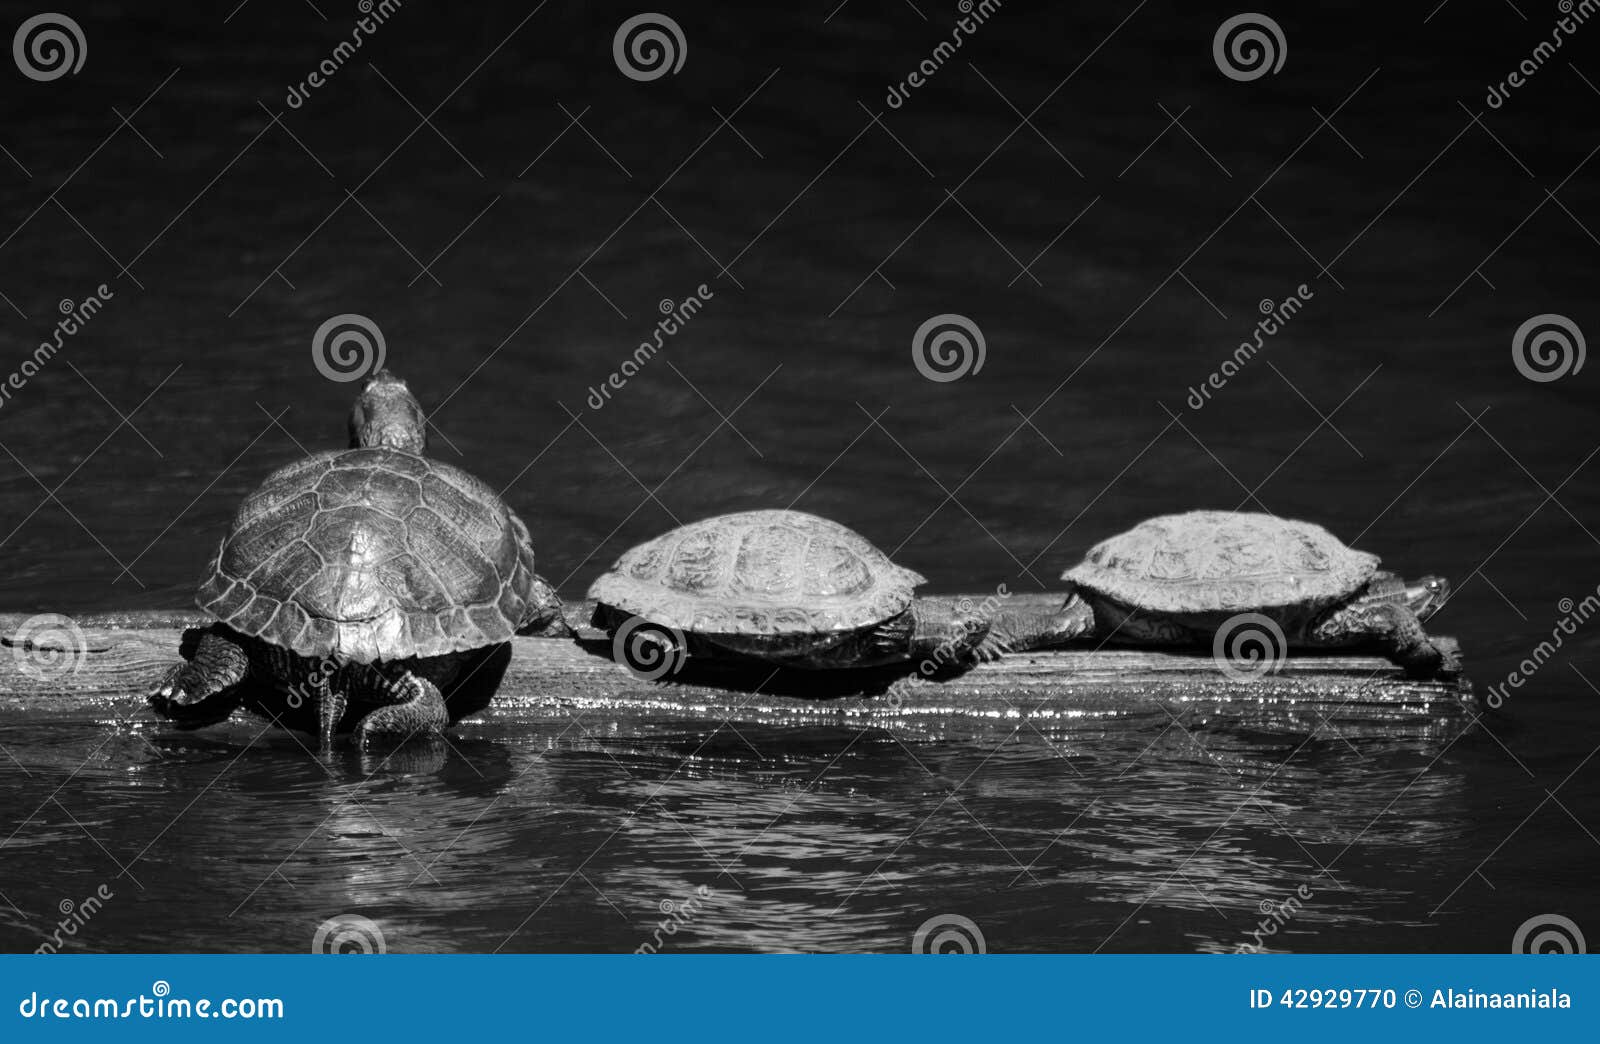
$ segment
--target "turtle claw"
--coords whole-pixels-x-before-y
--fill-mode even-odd
[[[170,669],[156,685],[146,694],[146,703],[161,717],[171,719],[179,717],[184,709],[194,702],[180,682],[180,678],[186,666],[181,664]]]
[[[982,663],[996,662],[1014,651],[1012,643],[1007,640],[990,632],[974,648],[973,653],[977,660]]]
[[[188,674],[189,663],[174,666],[146,696],[146,703],[157,715],[173,723],[180,729],[196,729],[222,721],[232,713],[236,702],[220,694],[196,695]]]

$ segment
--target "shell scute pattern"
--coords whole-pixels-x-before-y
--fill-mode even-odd
[[[896,565],[866,539],[838,523],[795,511],[757,511],[715,517],[692,523],[627,551],[590,589],[591,598],[658,623],[700,633],[769,636],[823,634],[854,630],[890,619],[910,606],[914,586],[926,581],[919,574]]]
[[[246,524],[236,527],[229,542],[228,569],[236,575],[245,572],[255,564],[267,561],[306,535],[310,530],[313,517],[317,510],[316,494],[308,493],[284,501],[269,513],[257,514]],[[246,507],[254,506],[247,501]]]
[[[486,488],[479,490],[466,489],[438,474],[429,474],[421,480],[422,502],[454,528],[467,535],[482,539],[498,533],[500,526],[490,505],[497,503],[497,499],[486,503],[483,495],[494,496]]]
[[[1376,556],[1350,549],[1320,525],[1253,513],[1200,511],[1151,519],[1094,547],[1082,562],[1062,577],[1131,606],[1162,612],[1203,612],[1330,604],[1353,594],[1370,579],[1379,564]]]
[[[657,568],[666,567],[662,581],[670,589],[681,592],[701,593],[714,597],[725,593],[728,569],[725,563],[719,534],[712,532],[689,533],[679,542],[669,558],[664,561],[658,559]]]
[[[244,501],[197,597],[198,605],[235,629],[310,657],[336,655],[360,662],[439,655],[506,641],[523,621],[533,584],[533,554],[526,529],[486,485],[447,464],[387,449],[357,449],[317,455],[280,469]]]
[[[802,583],[811,542],[811,535],[783,525],[763,525],[746,530],[736,536],[738,550],[734,559],[733,570],[726,583],[716,590],[728,597],[755,596],[771,600],[786,600],[794,603],[812,593],[805,590]]]

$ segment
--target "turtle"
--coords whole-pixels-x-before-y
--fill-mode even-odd
[[[1260,513],[1205,510],[1154,517],[1093,547],[1082,561],[1062,574],[1070,586],[1063,612],[1074,617],[1079,638],[1098,634],[1111,641],[1143,645],[1217,644],[1242,615],[1255,614],[1282,633],[1283,647],[1316,648],[1372,647],[1382,651],[1413,675],[1426,676],[1454,668],[1453,656],[1429,637],[1422,625],[1450,597],[1449,581],[1433,575],[1411,582],[1380,568],[1378,556],[1352,549],[1319,524]]]
[[[335,733],[351,727],[361,740],[432,732],[488,704],[510,658],[509,638],[520,630],[569,634],[555,590],[534,572],[534,552],[527,527],[487,485],[460,468],[427,457],[424,413],[404,380],[382,369],[365,379],[349,415],[349,449],[314,453],[277,470],[243,500],[198,590],[195,603],[214,621],[184,645],[183,657],[148,696],[158,714],[191,729],[223,720],[239,705],[318,735],[322,752],[332,749]]]
[[[591,587],[588,596],[596,602],[593,623],[609,632],[619,653],[629,661],[633,635],[657,648],[635,658],[644,664],[682,663],[682,656],[756,661],[800,669],[839,669],[921,664],[924,675],[943,674],[998,657],[1009,648],[982,615],[953,600],[916,597],[913,590],[928,581],[920,573],[896,564],[862,535],[837,522],[797,510],[757,510],[716,516],[689,523],[626,551]]]

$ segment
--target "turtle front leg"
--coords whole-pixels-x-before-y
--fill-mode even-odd
[[[212,629],[201,635],[191,658],[173,667],[147,696],[147,703],[155,712],[183,729],[196,729],[225,720],[243,701],[242,685],[249,670],[249,655],[244,648],[227,636]]]
[[[407,670],[387,685],[387,695],[396,701],[371,712],[356,727],[356,736],[364,743],[378,737],[405,739],[415,734],[438,734],[449,722],[448,711],[439,689],[433,682]]]
[[[1314,626],[1309,637],[1313,644],[1336,647],[1369,644],[1381,649],[1413,677],[1426,678],[1458,669],[1458,665],[1429,637],[1414,611],[1406,605],[1390,602],[1357,602],[1333,610]]]

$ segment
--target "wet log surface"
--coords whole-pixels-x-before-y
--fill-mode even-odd
[[[1163,651],[1108,648],[1016,654],[947,679],[929,682],[906,670],[807,671],[697,664],[692,659],[667,678],[653,680],[612,659],[612,642],[587,623],[592,606],[575,602],[567,611],[578,639],[517,636],[511,663],[492,708],[478,717],[488,722],[629,721],[905,724],[935,730],[998,726],[1022,720],[1060,723],[1182,713],[1186,721],[1220,719],[1244,727],[1311,729],[1319,724],[1363,731],[1462,723],[1476,712],[1470,683],[1462,676],[1411,680],[1386,659],[1365,655],[1291,654],[1270,673],[1242,677],[1247,664],[1220,665],[1207,650]],[[175,659],[184,629],[207,622],[193,611],[139,611],[78,616],[69,628],[27,627],[25,614],[0,614],[0,718],[16,723],[33,718],[98,717],[120,720],[155,717],[143,707],[143,695]]]

